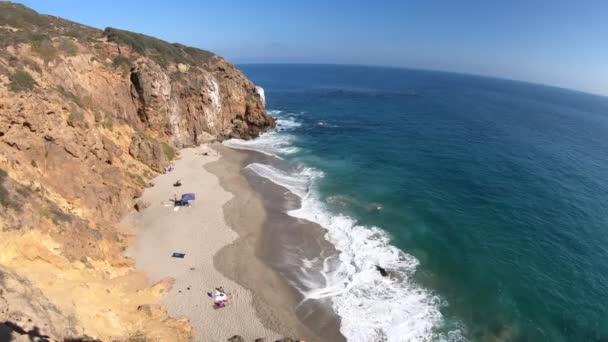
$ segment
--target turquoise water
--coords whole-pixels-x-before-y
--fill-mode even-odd
[[[241,69],[257,84],[265,88],[268,108],[280,119],[279,131],[265,137],[267,144],[261,147],[292,163],[297,171],[309,178],[315,197],[330,214],[349,219],[352,227],[386,232],[392,245],[405,253],[399,257],[374,260],[403,271],[393,285],[366,277],[367,287],[345,286],[334,299],[335,308],[343,317],[348,340],[395,340],[552,341],[605,341],[608,337],[608,144],[608,98],[518,82],[445,73],[367,67],[309,65],[241,65]],[[352,272],[342,282],[353,281],[373,265],[364,261],[372,255],[356,256],[368,243],[350,237],[345,227],[334,239],[359,246],[351,250],[353,258],[343,260]],[[371,302],[358,300],[371,288],[387,286],[388,290],[375,298],[388,308],[382,321],[365,324],[370,315],[358,315]],[[391,324],[408,321],[398,332],[382,324],[401,314],[407,315]],[[404,338],[403,331],[417,332]],[[326,219],[327,225],[340,223]],[[363,238],[374,240],[374,234]]]

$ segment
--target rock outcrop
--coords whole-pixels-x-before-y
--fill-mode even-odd
[[[0,2],[0,323],[0,334],[39,334],[55,340],[78,338],[85,340],[120,340],[142,332],[158,340],[188,340],[191,331],[187,322],[171,319],[158,304],[159,297],[172,285],[167,281],[148,288],[144,277],[132,271],[132,262],[123,255],[130,236],[116,225],[122,215],[133,207],[149,180],[167,167],[179,148],[214,139],[221,140],[234,137],[248,139],[275,125],[273,119],[266,114],[263,93],[227,60],[207,51],[169,43],[140,34],[109,28],[103,31],[51,16],[41,15],[21,5]]]

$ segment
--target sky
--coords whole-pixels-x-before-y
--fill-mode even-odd
[[[477,0],[458,1],[328,0],[281,1],[259,0],[175,0],[171,1],[113,0],[25,0],[20,2],[42,13],[55,15],[98,28],[113,27],[130,30],[213,51],[237,63],[324,63],[378,65],[468,73],[547,84],[608,96],[608,1],[600,0],[569,1],[559,0],[548,1],[532,0],[487,1]]]

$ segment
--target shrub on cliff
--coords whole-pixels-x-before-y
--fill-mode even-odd
[[[117,55],[119,56],[114,57],[112,61],[112,66],[115,68],[130,68],[132,63],[131,59],[122,55]]]
[[[14,210],[21,211],[21,206],[20,201],[13,198],[11,198],[11,193],[5,186],[5,180],[9,177],[5,170],[0,169],[0,207],[13,208]],[[25,190],[18,191],[18,193],[23,196],[27,195],[27,191]]]
[[[215,55],[211,52],[200,49],[189,47],[179,44],[172,44],[156,38],[142,34],[108,27],[104,30],[104,34],[109,41],[120,44],[124,44],[130,47],[136,52],[142,55],[147,56],[152,59],[160,65],[165,67],[170,63],[198,64]]]
[[[60,46],[61,50],[68,56],[75,56],[78,52],[79,51],[78,47],[71,39],[67,38],[63,38],[61,41]]]
[[[176,154],[176,150],[170,145],[164,142],[162,142],[163,149],[166,156],[167,156],[168,160],[173,160]]]
[[[46,207],[40,209],[39,214],[43,217],[47,219],[49,219],[54,223],[58,225],[63,223],[72,222],[73,218],[73,216],[64,212],[59,208],[50,208]]]
[[[42,35],[37,35],[33,37],[31,44],[32,51],[37,54],[46,62],[54,60],[57,56],[57,51],[54,46],[52,40],[48,36]]]
[[[6,179],[7,175],[6,171],[0,169],[0,205],[4,206],[8,206],[10,203],[10,199],[8,190],[4,187],[4,180]]]
[[[10,82],[9,86],[10,90],[15,92],[32,90],[37,84],[36,82],[28,72],[23,70],[16,70],[9,78]]]
[[[40,14],[35,11],[20,4],[9,2],[0,1],[0,27],[4,27],[0,31],[0,47],[3,47],[20,43],[31,43],[33,38],[43,35],[49,37],[69,36],[82,40],[91,40],[101,35],[99,30],[56,17]]]

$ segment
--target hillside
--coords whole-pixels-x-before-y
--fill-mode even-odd
[[[265,113],[263,93],[229,62],[213,53],[114,28],[99,30],[52,16],[42,15],[21,5],[4,2],[0,5],[0,323],[0,341],[11,335],[47,336],[52,340],[76,339],[125,340],[145,334],[158,340],[188,340],[191,330],[188,323],[169,318],[158,300],[172,284],[168,280],[149,288],[143,275],[132,270],[132,262],[122,254],[129,244],[129,235],[116,224],[125,213],[133,208],[142,190],[155,175],[165,170],[180,148],[216,139],[221,140],[233,137],[248,139],[273,126],[275,121]]]

